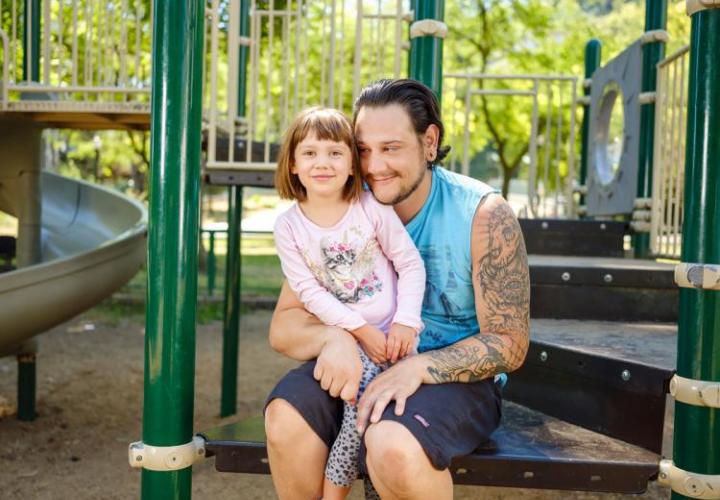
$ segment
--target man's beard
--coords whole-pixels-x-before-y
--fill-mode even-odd
[[[411,186],[404,190],[400,190],[402,191],[390,201],[384,201],[379,199],[375,196],[376,200],[383,205],[392,206],[400,203],[404,201],[408,198],[417,190],[426,174],[426,169],[422,169],[418,177],[414,181]],[[375,194],[370,183],[367,184],[373,192],[373,196]]]

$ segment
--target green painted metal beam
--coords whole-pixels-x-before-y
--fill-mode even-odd
[[[238,111],[238,117],[244,117],[246,113],[247,77],[247,67],[249,60],[249,46],[245,45],[240,45],[239,50],[238,81],[237,95]],[[250,0],[240,0],[240,12],[239,35],[242,37],[250,37]]]
[[[17,356],[18,367],[17,408],[17,416],[20,421],[33,421],[37,417],[36,408],[36,353],[29,353],[27,354],[21,354]]]
[[[583,105],[583,118],[581,132],[581,144],[580,175],[579,182],[582,187],[586,184],[588,163],[589,139],[590,111],[590,105]],[[601,55],[602,45],[600,41],[596,39],[592,39],[586,43],[585,52],[585,71],[584,75],[585,79],[591,78],[595,70],[601,66]],[[584,87],[583,94],[586,97],[591,95],[591,87]],[[585,205],[585,195],[580,195],[580,205]]]
[[[440,100],[442,93],[442,67],[443,39],[435,36],[421,36],[411,39],[410,62],[410,78],[420,81],[429,87]],[[412,5],[415,13],[414,20],[418,21],[428,19],[444,22],[444,0],[414,0]]]
[[[209,247],[207,257],[207,282],[208,294],[211,298],[214,293],[216,273],[216,268],[215,237],[216,231],[212,230],[208,232],[209,242]]]
[[[717,63],[717,55],[720,50],[720,8],[698,11],[692,15],[686,154],[685,199],[683,222],[682,262],[720,264],[720,165],[717,160],[720,156],[720,67]],[[682,288],[680,292],[680,303],[678,329],[678,376],[709,381],[720,381],[720,292]],[[676,465],[686,471],[704,474],[720,475],[720,410],[688,405],[676,401],[675,408],[673,459]],[[687,498],[674,492],[672,499]]]
[[[226,272],[224,294],[223,338],[221,405],[220,413],[223,417],[235,414],[237,402],[237,385],[239,334],[239,327],[241,296],[240,283],[242,199],[242,186],[230,186],[228,190],[228,227]],[[249,59],[249,47],[241,46],[239,50],[238,83],[238,118],[246,115],[247,76],[247,66]],[[250,36],[250,0],[241,0],[240,9],[239,36],[244,37]],[[252,150],[251,138],[247,147]]]
[[[41,4],[41,0],[25,0],[23,14],[23,80],[38,82],[40,78],[40,50]]]
[[[652,196],[652,178],[654,143],[655,103],[654,102],[641,105],[639,142],[638,176],[636,194],[637,198],[646,198]],[[642,80],[641,88],[642,92],[655,92],[657,83],[657,63],[663,59],[666,46],[661,42],[652,42],[643,45],[643,57]],[[646,0],[645,31],[662,30],[666,29],[667,19],[667,0]],[[650,249],[649,233],[641,233],[633,237],[633,250],[636,258],[648,258]]]
[[[21,229],[19,236],[19,250],[18,266],[28,266],[40,261],[40,216],[41,210],[40,203],[39,178],[40,164],[31,166],[32,170],[26,177],[33,179],[29,183],[25,181],[25,198],[23,219],[20,224],[31,229],[29,231]],[[38,82],[40,77],[40,26],[41,0],[24,0],[23,13],[23,80],[28,81]],[[18,419],[24,421],[33,421],[36,417],[36,353],[18,355],[18,365],[17,394]],[[41,142],[40,134],[37,133],[37,143]],[[35,205],[29,211],[26,207]],[[34,147],[31,143],[27,147]]]
[[[146,322],[144,405],[143,414],[143,442],[154,446],[174,446],[190,443],[193,433],[196,304],[197,298],[201,132],[203,37],[204,2],[200,0],[155,0],[153,30],[150,201],[148,233],[148,288]],[[142,469],[142,499],[190,498],[191,493],[191,467],[179,471],[161,472]]]
[[[228,194],[229,201],[228,212],[227,259],[224,296],[223,335],[223,347],[221,387],[221,417],[232,415],[236,413],[237,401],[237,384],[239,341],[241,261],[241,252],[242,186],[230,186]]]

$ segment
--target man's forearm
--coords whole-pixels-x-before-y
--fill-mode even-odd
[[[487,334],[477,334],[441,349],[426,352],[421,355],[424,359],[423,383],[472,382],[492,377],[497,374],[512,371],[520,367],[525,357],[526,347],[520,345],[510,336]]]

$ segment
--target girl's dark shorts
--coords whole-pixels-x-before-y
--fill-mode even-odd
[[[423,448],[434,467],[439,470],[446,469],[454,457],[468,455],[486,441],[499,424],[501,413],[501,393],[492,379],[477,382],[422,385],[407,401],[404,413],[400,416],[394,415],[394,402],[388,405],[381,419],[399,422],[411,432]],[[276,386],[267,399],[266,406],[274,399],[282,399],[288,402],[301,414],[308,424],[327,446],[331,447],[340,429],[343,411],[342,400],[330,396],[313,377],[315,361],[310,361],[289,372]],[[364,442],[360,452],[361,469],[365,466]]]

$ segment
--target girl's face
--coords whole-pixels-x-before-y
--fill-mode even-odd
[[[291,173],[298,175],[300,181],[307,191],[307,199],[311,201],[320,198],[341,200],[343,195],[343,190],[349,177],[352,173],[352,153],[348,145],[343,142],[337,142],[329,140],[319,140],[313,131],[296,146],[294,153],[294,164],[291,168]]]

